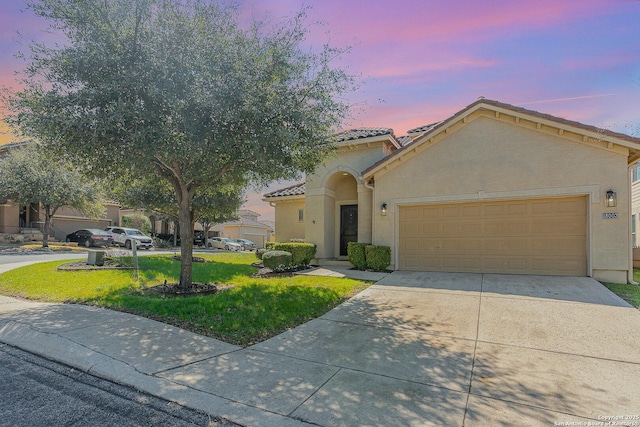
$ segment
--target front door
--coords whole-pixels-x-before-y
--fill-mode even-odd
[[[340,226],[340,256],[347,256],[347,246],[349,242],[357,242],[358,238],[358,205],[341,205]]]

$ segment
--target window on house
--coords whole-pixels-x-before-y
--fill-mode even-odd
[[[635,167],[633,170],[632,179],[633,177],[633,182],[640,180],[640,167]]]
[[[299,209],[298,214],[298,220],[299,222],[303,222],[304,220],[304,209]]]
[[[632,230],[632,247],[636,247],[637,246],[636,235],[636,216],[634,213],[632,216],[632,222],[631,226]]]

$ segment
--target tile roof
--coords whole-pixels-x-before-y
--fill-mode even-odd
[[[352,129],[341,132],[335,135],[338,142],[354,140],[372,137],[384,135],[389,135],[393,136],[393,129],[389,128],[359,128],[355,129]]]
[[[25,146],[31,143],[32,141],[28,140],[30,141],[27,141],[13,142],[2,145],[0,145],[0,153],[4,155],[5,154],[9,153],[10,150],[24,146]]]
[[[290,196],[296,196],[305,194],[305,183],[303,182],[288,187],[270,192],[263,195],[264,198],[270,198]]]
[[[410,136],[406,135],[408,136],[404,136],[397,138],[398,142],[401,146],[405,146],[411,143],[413,140]]]
[[[442,123],[442,121],[434,123],[425,125],[415,128],[411,129],[407,131],[408,134],[421,133],[427,132],[429,131],[441,123]]]

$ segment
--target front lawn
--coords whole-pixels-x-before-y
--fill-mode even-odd
[[[604,283],[605,286],[610,290],[633,306],[640,309],[640,285],[622,284],[618,284]],[[634,268],[634,281],[640,283],[640,270]]]
[[[59,271],[56,267],[69,261],[57,261],[37,264],[10,271],[0,275],[0,294],[52,302],[69,302],[93,305],[137,314],[231,343],[246,346],[262,341],[319,316],[369,286],[366,282],[331,277],[301,276],[261,279],[250,277],[257,269],[249,265],[256,260],[255,255],[248,253],[217,253],[203,256],[210,262],[193,264],[193,281],[233,285],[230,289],[211,295],[180,297],[167,297],[143,290],[146,286],[178,281],[180,264],[169,256],[145,256],[139,258],[140,281],[136,284],[134,271],[128,270],[74,271]]]

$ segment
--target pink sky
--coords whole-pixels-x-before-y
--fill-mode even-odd
[[[470,104],[480,96],[640,137],[640,0],[630,0],[307,0],[309,21],[322,21],[325,25],[313,27],[308,42],[317,45],[328,41],[337,46],[352,45],[352,51],[338,63],[361,76],[361,89],[350,97],[356,115],[345,127],[391,127],[399,137],[408,129],[443,119]],[[15,33],[18,29],[26,38],[47,39],[43,23],[26,13],[19,12],[23,7],[21,0],[3,0],[0,6],[0,85],[14,85],[13,71],[23,66],[11,56],[20,48]],[[300,11],[302,2],[298,0],[238,0],[242,20],[269,14],[274,21]],[[273,209],[260,200],[262,193],[289,183],[280,183],[250,194],[246,207],[262,214],[262,219],[273,219]]]

